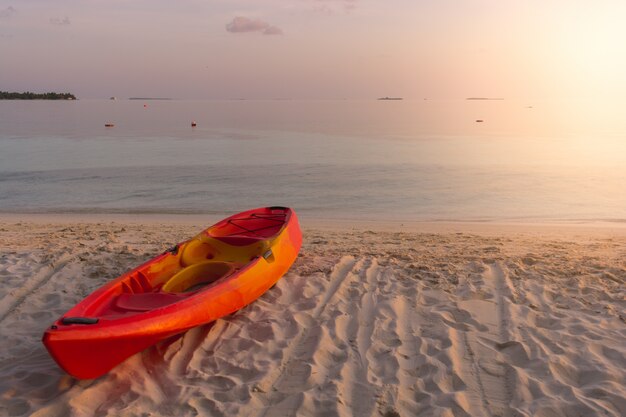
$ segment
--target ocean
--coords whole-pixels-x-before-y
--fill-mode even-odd
[[[338,219],[432,221],[491,221],[540,222],[545,221],[626,222],[626,115],[622,110],[602,111],[597,103],[581,102],[486,100],[338,100],[316,101],[282,100],[82,100],[72,101],[0,101],[0,212],[28,213],[190,213],[225,214],[265,205],[293,206],[303,216]]]

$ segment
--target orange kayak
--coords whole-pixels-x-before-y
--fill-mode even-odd
[[[86,379],[99,377],[132,355],[164,339],[232,313],[257,299],[284,275],[296,259],[302,239],[296,213],[288,207],[265,207],[244,212],[225,219],[140,266],[126,273],[98,289],[70,310],[45,331],[42,342],[62,369],[77,378]]]

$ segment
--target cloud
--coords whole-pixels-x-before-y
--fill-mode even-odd
[[[68,17],[66,16],[63,18],[50,18],[50,20],[49,20],[51,24],[59,26],[67,26],[71,24],[71,23]]]
[[[233,19],[233,21],[226,25],[226,30],[233,33],[252,32],[261,31],[267,28],[269,24],[260,20],[255,20],[244,17],[238,16]]]
[[[233,33],[260,32],[265,35],[282,35],[283,31],[279,27],[272,26],[268,23],[261,20],[248,18],[241,16],[236,16],[231,22],[226,25],[226,31]]]
[[[280,28],[273,26],[269,26],[265,29],[264,29],[262,33],[265,35],[281,35],[284,33],[283,32]]]
[[[5,19],[9,19],[14,16],[17,12],[17,10],[12,6],[8,6],[8,7],[2,10],[0,10],[0,18]]]

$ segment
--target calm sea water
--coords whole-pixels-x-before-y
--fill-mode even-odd
[[[0,212],[86,212],[229,213],[263,205],[289,205],[305,216],[340,218],[416,220],[499,220],[514,221],[589,220],[626,221],[626,114],[617,106],[603,112],[597,103],[440,100],[368,101],[303,101],[277,100],[189,101],[81,100],[73,102],[0,101]]]

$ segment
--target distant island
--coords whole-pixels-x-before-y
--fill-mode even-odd
[[[16,92],[0,91],[0,100],[76,100],[76,98],[73,94],[69,93],[63,93],[49,92],[45,93],[21,92],[23,93]]]
[[[382,98],[378,98],[378,100],[403,100],[403,98],[401,97],[380,97]]]
[[[470,98],[466,98],[466,100],[504,100],[504,98],[498,98],[480,97],[468,97]]]

